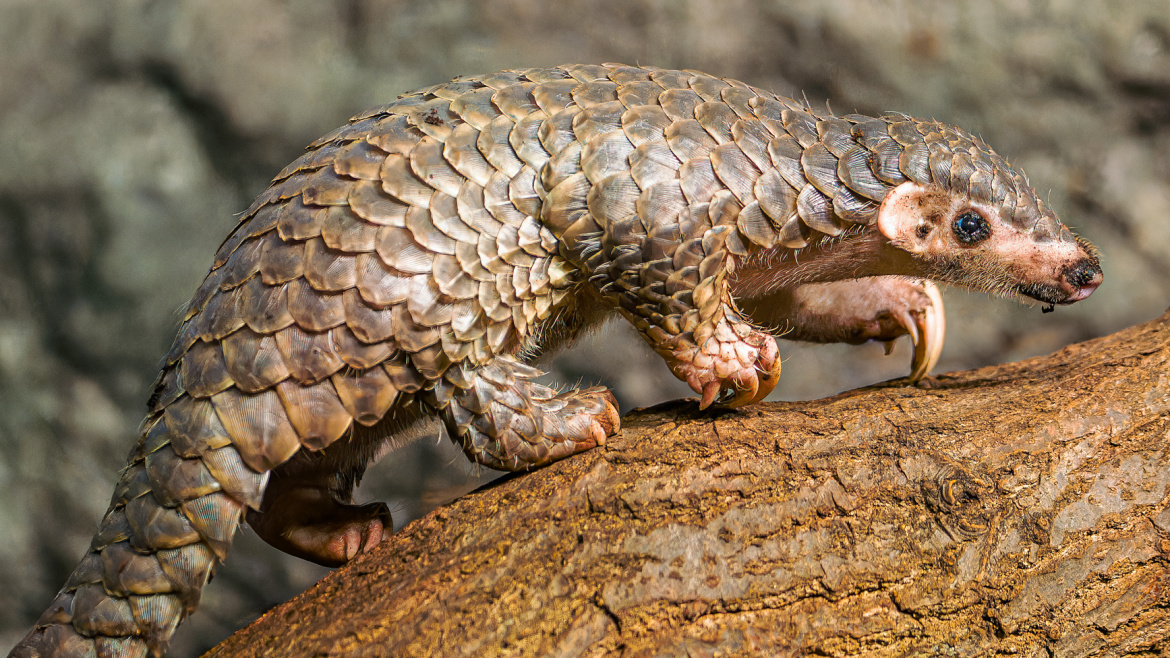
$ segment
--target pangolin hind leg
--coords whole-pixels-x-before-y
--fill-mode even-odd
[[[418,438],[442,432],[434,418],[426,416],[418,401],[398,406],[383,419],[370,425],[358,423],[350,434],[320,452],[302,451],[273,471],[259,510],[248,509],[247,521],[262,539],[280,550],[326,566],[340,566],[362,553],[370,551],[390,535],[393,527],[390,511],[384,503],[376,502],[358,505],[353,503],[353,492],[369,466],[377,462],[386,452],[401,447]],[[376,392],[367,390],[361,399],[376,396]],[[345,389],[334,377],[335,386]]]
[[[361,553],[369,552],[391,534],[393,526],[389,508],[379,501],[356,506],[347,502],[328,485],[309,482],[301,486],[289,486],[269,491],[274,494],[261,512],[249,511],[247,517],[249,525],[268,543],[286,553],[329,567],[341,566]]]
[[[620,418],[613,394],[603,388],[562,391],[531,381],[543,373],[508,357],[497,356],[483,366],[458,365],[458,374],[448,371],[444,384],[435,388],[432,405],[441,408],[450,434],[469,458],[478,463],[498,470],[517,471],[538,467],[602,444],[620,429]]]
[[[350,469],[337,471],[336,460],[324,453],[335,452],[327,450],[321,453],[302,452],[273,471],[259,510],[247,510],[247,521],[260,537],[273,546],[287,553],[330,567],[339,566],[378,545],[393,529],[389,508],[382,502],[354,505],[351,494],[361,475]]]

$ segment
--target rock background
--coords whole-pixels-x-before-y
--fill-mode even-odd
[[[176,313],[206,272],[212,253],[241,210],[302,147],[362,109],[385,102],[403,91],[467,73],[577,61],[614,61],[706,70],[847,112],[898,111],[945,120],[977,133],[1024,170],[1065,221],[1102,248],[1106,282],[1090,301],[1052,314],[959,291],[946,292],[950,330],[940,370],[961,369],[1039,354],[1154,317],[1166,308],[1170,278],[1170,6],[1163,0],[926,0],[563,0],[557,4],[527,0],[254,0],[245,4],[223,0],[0,0],[0,502],[0,587],[9,594],[0,611],[0,647],[9,647],[48,602],[88,543],[134,436],[158,363],[177,325]],[[172,655],[192,655],[317,579],[324,571],[278,553],[245,531],[197,614],[181,628]],[[404,521],[494,475],[476,472],[446,442],[422,441],[371,470],[360,496],[388,501]],[[628,408],[688,393],[629,332],[613,326],[556,362],[562,381],[607,381]],[[787,358],[778,398],[807,399],[907,373],[906,345],[887,358],[879,347],[813,348],[781,344]]]

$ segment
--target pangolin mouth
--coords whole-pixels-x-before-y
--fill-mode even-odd
[[[1071,286],[1066,288],[1053,285],[1036,283],[1017,285],[1014,290],[1020,295],[1046,304],[1069,305],[1086,299],[1095,291],[1099,284],[1101,278],[1082,285]]]
[[[1015,292],[1020,295],[1047,304],[1054,304],[1065,305],[1073,303],[1080,299],[1074,299],[1065,291],[1055,286],[1040,284],[1024,284],[1015,286]]]
[[[1046,304],[1068,305],[1088,298],[1099,286],[1103,279],[1102,271],[1096,258],[1089,258],[1067,267],[1062,271],[1060,284],[1030,283],[1015,286],[1015,291],[1019,294]]]

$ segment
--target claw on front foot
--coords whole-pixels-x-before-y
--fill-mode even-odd
[[[913,312],[902,311],[894,316],[910,335],[914,348],[911,364],[910,381],[916,382],[927,376],[939,360],[945,339],[945,313],[940,291],[933,282],[923,280],[923,291],[931,302],[924,307]]]
[[[945,336],[945,319],[942,299],[937,286],[927,280],[890,275],[822,283],[802,284],[791,290],[784,289],[753,298],[752,291],[743,291],[740,307],[758,324],[787,328],[780,338],[811,342],[860,344],[871,340],[883,342],[889,355],[897,338],[909,334],[914,347],[910,379],[916,381],[926,376],[939,360]]]
[[[766,370],[756,367],[755,376],[747,378],[746,381],[732,381],[730,385],[726,382],[716,381],[709,382],[703,387],[702,396],[700,400],[700,408],[705,409],[714,403],[721,407],[732,409],[750,405],[763,400],[775,387],[779,380],[781,369],[781,362],[777,357],[770,368]]]

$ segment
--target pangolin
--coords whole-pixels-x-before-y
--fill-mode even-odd
[[[605,389],[557,390],[533,381],[541,373],[528,363],[616,313],[625,318],[707,405],[738,407],[764,398],[781,371],[774,335],[821,342],[890,340],[909,333],[916,341],[912,380],[927,374],[942,345],[942,307],[932,280],[1057,305],[1089,296],[1103,278],[1094,248],[1065,228],[1019,173],[978,138],[949,125],[902,116],[830,115],[748,85],[696,72],[605,64],[508,71],[466,78],[420,90],[364,113],[314,143],[258,197],[220,247],[208,275],[190,303],[156,384],[140,435],[88,553],[12,655],[159,655],[180,622],[194,607],[244,519],[267,541],[286,552],[335,566],[378,544],[392,527],[385,504],[353,505],[351,491],[369,463],[418,425],[439,420],[472,461],[509,472],[533,468],[598,445],[620,429],[614,398]]]

